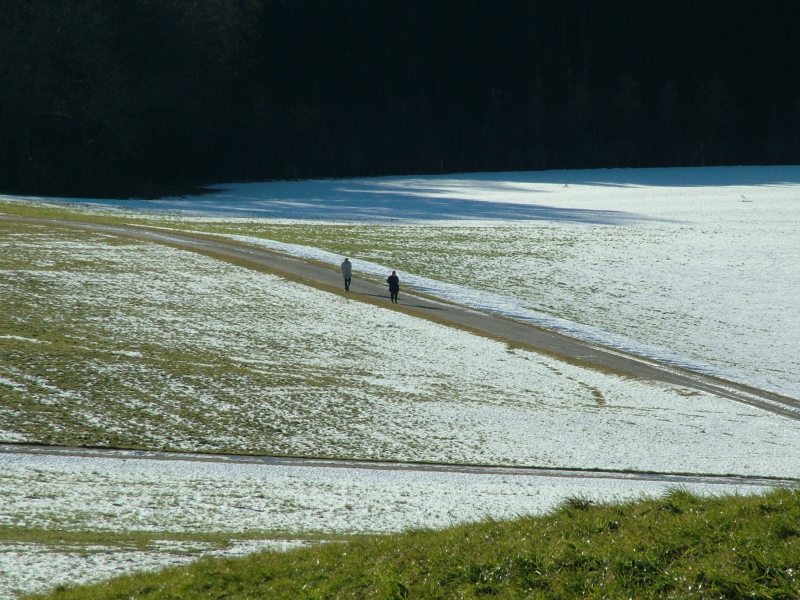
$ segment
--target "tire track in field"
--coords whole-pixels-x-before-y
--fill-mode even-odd
[[[607,479],[627,481],[644,481],[673,484],[677,486],[693,484],[766,487],[800,488],[800,479],[749,475],[727,475],[696,473],[676,473],[649,471],[628,471],[601,469],[559,468],[524,466],[441,463],[340,459],[316,457],[290,457],[266,455],[214,454],[174,451],[128,450],[97,447],[76,447],[15,443],[2,443],[0,447],[0,455],[53,456],[65,458],[97,458],[117,460],[178,461],[231,464],[235,465],[252,464],[275,467],[369,470],[435,473],[457,473],[481,476],[505,476],[574,479]]]

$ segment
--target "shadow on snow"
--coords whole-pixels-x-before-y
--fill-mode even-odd
[[[800,183],[800,166],[780,167],[740,167],[574,170],[530,172],[485,173],[433,176],[411,176],[359,179],[280,181],[227,184],[212,186],[207,194],[146,200],[70,200],[76,202],[134,210],[153,210],[206,216],[313,220],[352,221],[502,220],[530,221],[539,220],[618,225],[652,219],[628,212],[548,206],[547,201],[566,191],[579,202],[581,191],[568,189],[574,186],[612,188],[730,186],[774,186]]]

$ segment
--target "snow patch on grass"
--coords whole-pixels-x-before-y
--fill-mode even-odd
[[[239,556],[263,550],[285,550],[303,545],[302,541],[241,541],[224,550],[216,550],[208,544],[181,542],[163,542],[148,550],[128,549],[112,546],[92,546],[60,547],[56,552],[52,546],[28,543],[5,543],[0,548],[0,599],[10,600],[21,594],[43,593],[63,585],[87,584],[134,572],[154,571],[191,562],[202,556]]]
[[[0,454],[0,486],[4,490],[0,523],[11,526],[96,531],[210,532],[263,532],[265,538],[284,536],[390,533],[412,528],[439,528],[485,518],[503,518],[544,513],[571,497],[581,497],[595,502],[618,501],[664,494],[673,484],[647,481],[432,472],[415,472],[368,469],[269,466],[265,465],[105,458],[81,458]],[[0,549],[0,568],[14,575],[0,583],[0,598],[10,598],[13,589],[40,590],[64,583],[87,582],[129,572],[177,564],[217,551],[197,544],[171,544],[145,551],[111,547],[71,549],[12,544]],[[759,493],[767,490],[758,487],[700,484],[685,486],[694,493]],[[233,548],[232,552],[271,547],[271,542],[254,541]]]

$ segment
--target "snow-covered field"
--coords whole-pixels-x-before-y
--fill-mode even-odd
[[[97,235],[33,228],[14,231],[0,238],[1,256],[25,268],[6,268],[1,290],[14,308],[0,316],[4,338],[0,353],[0,385],[5,401],[0,406],[3,428],[16,439],[58,443],[399,460],[794,476],[800,474],[800,423],[706,394],[590,370],[453,329],[188,252]]]
[[[146,200],[68,200],[59,201],[152,214],[213,217],[228,220],[244,217],[351,224],[341,231],[334,255],[320,253],[320,248],[264,242],[298,254],[339,260],[349,246],[359,250],[372,231],[361,232],[358,223],[392,224],[363,249],[368,256],[352,255],[358,270],[382,273],[397,266],[405,283],[471,304],[547,324],[571,333],[800,397],[800,315],[793,291],[800,287],[800,166],[752,167],[567,171],[230,184],[202,196]],[[458,237],[444,233],[445,225],[464,234]]]
[[[0,524],[61,529],[66,527],[86,531],[227,532],[232,536],[247,531],[277,531],[287,538],[283,541],[234,543],[225,553],[229,555],[264,548],[286,548],[299,545],[310,532],[331,535],[398,532],[410,528],[437,528],[488,517],[500,519],[548,511],[568,497],[579,497],[594,501],[621,501],[662,494],[671,488],[667,483],[507,475],[486,475],[304,467],[292,468],[258,465],[124,459],[81,459],[0,454],[0,486],[4,490]],[[3,544],[0,549],[0,598],[12,598],[14,590],[41,591],[62,583],[95,580],[136,570],[145,570],[189,561],[198,554],[220,554],[200,543],[164,543],[144,549],[110,547],[102,545],[52,548],[30,543]],[[685,488],[696,493],[755,493],[763,489],[718,485],[690,485]]]
[[[445,296],[556,327],[578,335],[800,397],[800,312],[796,292],[800,287],[800,166],[589,170],[260,183],[225,185],[204,196],[146,201],[78,201],[96,206],[226,219],[253,218],[351,223],[326,243],[334,261],[349,253],[357,269],[384,273],[387,268],[399,268],[404,281]],[[364,233],[352,223],[392,225]],[[289,251],[318,257],[319,249],[295,246]]]
[[[464,235],[456,237],[428,221],[419,231],[396,229],[391,235],[410,242],[409,250],[395,250],[385,262],[380,251],[372,253],[382,267],[355,265],[383,273],[390,265],[407,266],[404,280],[427,291],[557,328],[569,333],[800,397],[800,304],[792,290],[800,289],[800,167],[684,170],[564,172],[372,181],[371,196],[387,192],[398,212],[407,204],[414,219],[438,217],[453,203],[451,218],[471,218],[453,225]],[[249,198],[250,186],[241,186],[225,199]],[[265,198],[281,197],[268,186],[254,188]]]
[[[0,296],[6,306],[0,324],[0,441],[57,440],[78,428],[96,441],[209,450],[219,449],[382,458],[800,476],[800,423],[703,394],[597,373],[392,312],[180,251],[61,231],[0,231]],[[61,201],[159,216],[162,225],[214,231],[337,263],[349,254],[357,271],[378,275],[397,267],[405,284],[434,294],[541,323],[645,354],[800,397],[800,224],[800,167],[746,167],[742,168],[551,172],[227,185],[206,196],[155,201]],[[393,531],[410,526],[435,526],[482,517],[541,511],[574,493],[605,499],[662,491],[663,485],[473,478],[440,474],[419,480],[407,474],[285,472],[275,468],[218,468],[118,461],[90,463],[2,457],[0,525],[148,530],[173,521],[176,527],[288,530]],[[93,521],[80,500],[89,496],[85,484],[125,500]],[[16,573],[39,552],[16,547],[0,556],[0,569]],[[53,492],[39,502],[9,500],[29,496],[34,472],[45,473]],[[232,520],[222,498],[240,493],[258,505]]]

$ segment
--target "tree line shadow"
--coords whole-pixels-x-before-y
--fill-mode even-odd
[[[76,201],[132,210],[141,209],[215,216],[312,220],[380,221],[478,220],[551,221],[616,225],[655,220],[632,212],[549,206],[546,201],[560,190],[576,186],[615,188],[647,187],[758,186],[797,185],[800,181],[800,167],[782,167],[764,167],[633,169],[492,173],[412,177],[388,177],[364,179],[279,181],[226,184],[209,187],[202,193],[153,199],[103,200],[80,199]]]

